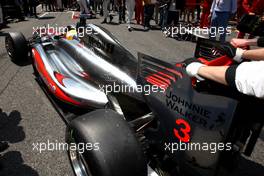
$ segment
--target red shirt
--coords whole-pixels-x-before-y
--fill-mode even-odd
[[[258,15],[262,15],[264,11],[264,0],[254,0],[252,5],[250,9],[249,8],[249,12],[250,12],[254,13]]]
[[[249,13],[250,11],[251,6],[252,2],[251,4],[249,0],[243,0],[242,5],[243,10],[245,13]],[[253,0],[251,0],[251,1],[252,1]]]
[[[211,8],[212,0],[204,0],[202,7],[203,5],[203,9],[210,9]]]
[[[196,6],[196,0],[186,0],[186,7],[189,8],[195,8]]]

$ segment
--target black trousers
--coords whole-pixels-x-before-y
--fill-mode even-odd
[[[54,1],[52,0],[47,0],[47,3],[49,11],[55,11]]]
[[[126,7],[125,3],[126,4],[125,0],[119,0],[118,4],[119,18],[120,23],[121,21],[125,21],[125,14],[126,10],[125,5]]]
[[[23,6],[24,14],[26,17],[29,13],[29,9],[28,2],[27,0],[23,0]]]
[[[150,27],[150,21],[153,17],[155,5],[153,4],[148,4],[144,5],[144,27]]]
[[[62,0],[63,8],[68,8],[68,0]]]
[[[32,15],[37,16],[36,7],[36,1],[34,0],[29,0],[29,10],[31,17]]]
[[[179,11],[168,11],[168,15],[167,22],[168,25],[172,25],[173,22],[173,25],[177,25],[179,21]]]

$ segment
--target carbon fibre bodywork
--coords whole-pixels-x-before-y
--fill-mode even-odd
[[[141,53],[139,53],[139,79],[141,84],[150,85],[156,84],[151,77],[156,78],[162,73],[167,75],[167,87],[165,93],[159,92],[152,93],[148,96],[145,96],[146,102],[158,119],[158,125],[156,128],[146,132],[146,135],[149,140],[157,142],[157,146],[176,162],[180,167],[191,174],[205,176],[212,176],[217,174],[219,165],[224,152],[229,152],[227,151],[217,151],[213,152],[209,149],[202,149],[201,144],[225,144],[229,142],[232,132],[231,128],[234,122],[236,109],[238,104],[237,100],[228,97],[222,96],[199,92],[193,87],[191,78],[187,74],[183,68],[174,66]],[[166,84],[165,80],[160,79],[165,84]],[[183,149],[179,148],[183,145]],[[231,151],[232,146],[230,146]]]

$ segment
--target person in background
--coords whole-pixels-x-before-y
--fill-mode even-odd
[[[57,2],[57,10],[59,11],[63,11],[62,2],[62,0],[56,0]]]
[[[191,15],[192,19],[193,22],[194,18],[194,12],[196,8],[196,0],[186,0],[185,9],[185,15],[186,17],[183,18],[186,19],[187,16],[187,18],[187,22],[189,23],[191,22],[190,17]]]
[[[135,11],[135,18],[137,22],[137,24],[143,24],[144,14],[143,1],[141,0],[136,0]]]
[[[169,0],[161,0],[160,3],[161,7],[160,5],[160,11],[159,9],[160,15],[160,20],[159,25],[160,25],[163,32],[165,31],[165,28],[167,25],[168,9]]]
[[[93,9],[96,15],[97,13],[98,9],[100,12],[101,4],[101,0],[94,0]]]
[[[104,20],[100,23],[104,24],[102,23],[107,23],[107,21],[108,15],[110,19],[110,22],[112,22],[113,17],[114,16],[110,15],[109,14],[109,9],[108,8],[110,4],[110,0],[103,0],[103,12]]]
[[[253,15],[261,15],[262,17],[264,10],[264,0],[253,0],[253,3],[250,9],[249,8],[249,13]]]
[[[23,0],[23,11],[25,16],[29,16],[30,14],[29,13],[29,9],[28,0]]]
[[[154,20],[156,24],[157,26],[159,22],[158,18],[159,16],[159,7],[160,5],[158,0],[153,0],[154,6],[155,4],[154,13]]]
[[[238,3],[237,7],[238,5],[237,14],[237,20],[239,21],[244,14],[250,14],[250,9],[253,4],[253,1],[255,0],[238,0],[237,4]],[[241,32],[239,32],[237,38],[243,38],[245,37],[245,33]],[[254,38],[254,36],[250,35],[249,38]]]
[[[89,14],[90,11],[89,10],[88,5],[86,0],[77,0],[78,3],[80,7],[80,13],[83,14]]]
[[[68,0],[62,0],[62,5],[64,9],[68,9]]]
[[[210,12],[209,18],[211,18],[211,28],[210,39],[216,40],[216,36],[214,35],[218,32],[216,31],[222,31],[220,34],[220,41],[225,43],[226,37],[228,22],[231,16],[235,14],[237,10],[237,0],[213,0],[213,1]]]
[[[211,4],[212,6],[212,0],[204,0],[202,6],[202,13],[200,23],[200,28],[205,28],[209,27],[209,22],[208,18],[210,14]]]
[[[3,27],[4,23],[4,19],[3,14],[1,1],[0,3],[0,29]]]
[[[239,0],[240,2],[240,4],[238,4],[238,10],[237,17],[238,15],[238,20],[244,15],[242,14],[257,15],[262,16],[264,11],[264,0]],[[246,34],[242,32],[239,32],[237,38],[243,39],[244,37],[245,39]],[[255,36],[251,34],[249,34],[248,39],[252,39],[256,37]],[[250,48],[249,44],[248,46],[245,46],[245,48],[249,50]]]
[[[127,27],[129,31],[132,31],[131,25],[132,19],[134,13],[135,7],[135,0],[126,0],[127,12],[128,16],[127,17]]]
[[[179,21],[180,11],[180,1],[178,0],[170,0],[168,8],[168,12],[167,25],[170,26],[175,26],[177,25]]]
[[[196,17],[196,21],[199,22],[200,21],[201,9],[201,0],[196,0],[196,8],[195,8],[197,13]]]
[[[55,3],[54,5],[55,1],[56,0],[47,0],[48,11],[55,11]]]
[[[24,20],[24,15],[22,13],[23,8],[23,4],[22,0],[15,0],[14,3],[15,1],[16,15],[17,16],[19,20]]]
[[[33,17],[38,18],[37,13],[36,7],[37,5],[37,1],[35,0],[29,0],[29,8],[30,16],[35,16]]]
[[[90,11],[92,11],[94,6],[94,0],[87,0],[87,3]]]
[[[47,11],[47,1],[46,0],[42,0],[38,2],[41,4],[42,10],[43,11]]]
[[[122,21],[125,22],[125,0],[117,0],[117,4],[119,16],[119,22],[121,25]]]
[[[153,17],[154,11],[154,9],[155,5],[150,1],[152,0],[144,0],[144,30],[147,31],[149,30],[151,26],[150,27],[150,22]]]

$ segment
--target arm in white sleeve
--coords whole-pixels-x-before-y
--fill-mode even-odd
[[[244,62],[237,66],[230,66],[226,72],[226,80],[229,86],[236,88],[238,91],[244,94],[254,96],[260,98],[264,98],[264,61],[254,61],[250,62]]]

